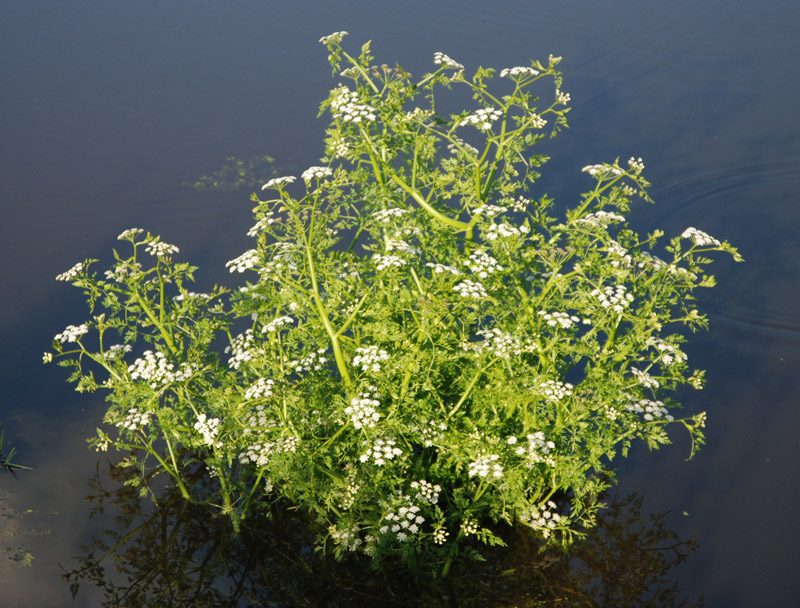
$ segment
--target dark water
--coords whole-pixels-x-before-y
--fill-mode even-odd
[[[799,4],[794,0],[559,1],[347,2],[70,1],[0,0],[0,246],[2,250],[0,314],[0,418],[22,461],[37,468],[17,481],[0,475],[0,605],[9,606],[98,605],[99,598],[83,588],[75,603],[58,575],[103,521],[89,520],[84,497],[97,460],[84,444],[103,412],[102,398],[72,394],[61,370],[39,365],[54,333],[82,318],[83,306],[78,292],[52,280],[84,257],[106,258],[118,232],[136,225],[180,245],[183,257],[201,266],[200,287],[227,280],[223,264],[249,247],[250,205],[247,192],[195,191],[185,185],[219,168],[229,156],[273,155],[280,164],[306,168],[320,157],[323,121],[314,119],[319,102],[333,85],[318,37],[345,28],[353,45],[371,38],[379,61],[398,62],[417,73],[430,69],[433,51],[443,51],[466,65],[512,66],[553,53],[564,56],[565,88],[572,96],[571,128],[541,150],[553,157],[542,183],[560,202],[569,203],[581,189],[580,166],[617,157],[643,156],[658,205],[634,212],[638,228],[663,227],[669,235],[693,225],[739,246],[747,264],[717,263],[718,287],[701,295],[713,329],[690,342],[690,360],[709,370],[706,390],[684,396],[688,409],[709,411],[708,445],[693,462],[683,462],[689,450],[677,432],[676,446],[653,454],[639,448],[619,470],[621,492],[642,492],[646,512],[672,511],[666,522],[682,537],[696,536],[701,548],[670,574],[689,598],[704,594],[708,607],[795,606],[800,531],[800,406],[800,141]],[[22,550],[35,556],[30,568],[8,559]]]

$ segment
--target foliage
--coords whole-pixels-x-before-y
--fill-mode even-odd
[[[566,125],[569,96],[560,90],[559,57],[501,71],[481,67],[468,79],[462,66],[442,52],[434,55],[436,70],[415,81],[402,67],[375,66],[368,42],[354,58],[341,47],[342,32],[324,38],[333,72],[351,81],[333,88],[320,111],[331,116],[323,163],[296,177],[277,177],[265,183],[266,200],[254,195],[254,247],[226,265],[234,272],[252,271],[253,280],[233,292],[217,287],[207,295],[188,291],[195,267],[175,260],[179,248],[137,228],[119,236],[127,245],[112,268],[99,276],[88,259],[57,277],[85,291],[93,317],[57,335],[53,347],[81,391],[107,390],[110,407],[93,445],[131,451],[124,464],[139,473],[128,481],[146,495],[153,475],[166,472],[185,498],[218,506],[238,528],[242,519],[278,500],[297,505],[317,519],[320,546],[335,553],[364,552],[375,560],[403,559],[416,571],[436,564],[443,575],[460,558],[481,559],[480,547],[502,545],[509,526],[524,524],[550,543],[567,544],[593,526],[610,478],[610,461],[639,438],[653,448],[668,443],[667,425],[682,425],[692,438],[692,453],[703,442],[704,413],[673,419],[675,390],[686,383],[700,389],[704,374],[688,366],[681,330],[707,327],[694,304],[693,290],[715,283],[706,272],[710,251],[726,251],[741,260],[733,247],[691,227],[667,243],[665,260],[650,252],[661,243],[661,230],[640,237],[624,218],[634,199],[649,200],[641,159],[585,166],[589,190],[560,218],[547,195],[532,195],[546,157],[531,149]],[[442,94],[458,87],[472,95],[471,109],[446,116],[440,111]],[[193,488],[184,474],[202,465],[217,483],[215,492]],[[549,81],[555,90],[545,99],[534,92]]]
[[[3,429],[0,429],[0,468],[5,471],[10,473],[16,480],[17,476],[17,470],[28,470],[31,468],[26,466],[17,464],[12,462],[13,459],[16,454],[16,448],[12,446],[6,453],[3,452],[5,441],[5,434]]]
[[[422,606],[426,608],[504,606],[535,608],[607,606],[669,608],[696,606],[683,598],[679,585],[672,580],[672,568],[686,560],[696,548],[694,540],[682,541],[665,524],[665,514],[642,515],[642,497],[609,498],[609,508],[598,515],[598,525],[566,553],[545,548],[532,529],[520,527],[508,535],[509,547],[487,548],[484,561],[458,563],[444,582],[429,571],[412,576],[398,563],[375,573],[363,556],[352,554],[337,562],[309,549],[315,538],[313,518],[277,503],[268,512],[244,521],[240,535],[233,536],[229,518],[220,517],[211,506],[187,503],[173,487],[160,491],[156,510],[123,482],[131,477],[131,469],[110,466],[107,474],[114,483],[108,484],[99,471],[92,481],[93,495],[88,498],[97,510],[114,515],[115,525],[81,549],[77,567],[62,574],[75,596],[84,582],[101,588],[105,597],[103,605],[117,608],[199,606],[297,607],[336,606],[343,608],[380,605],[395,608]],[[199,476],[198,485],[209,485],[209,476]]]
[[[250,190],[262,184],[269,179],[278,176],[274,163],[275,159],[268,155],[260,155],[247,159],[242,159],[235,157],[228,157],[225,163],[220,169],[208,175],[203,175],[190,185],[197,190],[220,190],[229,191]]]

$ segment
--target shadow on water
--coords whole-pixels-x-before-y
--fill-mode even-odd
[[[371,570],[368,563],[353,556],[340,562],[312,549],[315,533],[313,522],[285,504],[275,503],[264,516],[248,520],[238,536],[233,533],[229,520],[210,507],[186,502],[170,487],[160,492],[157,508],[135,488],[124,483],[130,479],[129,470],[109,463],[107,471],[98,471],[91,481],[92,516],[104,516],[105,509],[114,510],[115,526],[82,548],[77,567],[63,574],[75,597],[84,583],[98,587],[105,597],[103,605],[118,608],[159,607],[215,608],[248,606],[272,608],[326,606],[345,608],[366,606],[405,607],[418,606],[446,608],[489,606],[543,607],[688,607],[704,605],[702,598],[694,602],[681,598],[681,587],[670,579],[670,569],[683,562],[698,547],[694,540],[681,540],[665,524],[665,515],[642,514],[643,497],[635,494],[610,500],[596,528],[568,554],[545,548],[525,527],[506,530],[507,547],[482,550],[485,561],[458,564],[444,580],[429,572],[414,576],[400,564],[388,564],[379,572]],[[199,470],[197,484],[213,483]]]

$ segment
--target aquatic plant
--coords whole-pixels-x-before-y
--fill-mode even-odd
[[[354,57],[342,47],[343,31],[323,38],[333,72],[343,80],[320,106],[330,116],[323,160],[300,175],[270,178],[254,201],[253,247],[226,265],[232,273],[248,273],[252,280],[232,291],[217,286],[207,294],[189,290],[195,268],[178,260],[179,248],[137,228],[118,235],[125,244],[110,269],[98,275],[90,259],[56,277],[85,291],[93,317],[58,334],[46,359],[60,358],[80,391],[106,390],[110,406],[92,445],[129,452],[122,464],[138,472],[128,482],[148,494],[154,477],[165,472],[186,499],[215,505],[239,526],[242,519],[278,500],[296,505],[316,519],[320,544],[336,554],[365,553],[375,561],[400,557],[413,568],[437,565],[445,575],[458,557],[480,558],[480,545],[501,545],[508,525],[528,526],[549,543],[567,545],[593,525],[612,477],[611,461],[638,439],[655,448],[669,442],[668,426],[684,427],[692,441],[691,454],[703,443],[704,412],[679,418],[675,391],[685,384],[701,388],[704,372],[691,368],[682,347],[685,329],[706,328],[707,320],[695,307],[693,290],[714,285],[708,253],[721,250],[741,259],[733,246],[692,227],[662,245],[662,230],[640,236],[625,218],[635,200],[650,201],[641,158],[584,166],[587,191],[566,213],[558,213],[550,196],[536,193],[536,181],[547,157],[531,150],[565,125],[570,95],[563,91],[558,57],[500,70],[480,67],[473,73],[442,52],[434,55],[435,70],[415,80],[404,68],[375,65],[369,42]],[[460,88],[471,97],[467,110],[443,116],[439,97]],[[215,492],[193,488],[186,472],[213,476]]]

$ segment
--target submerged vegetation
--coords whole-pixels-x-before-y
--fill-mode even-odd
[[[684,330],[706,328],[706,319],[695,307],[693,290],[715,284],[706,270],[712,251],[739,255],[732,246],[692,227],[664,243],[662,230],[639,236],[625,218],[635,200],[650,201],[641,158],[583,167],[587,190],[562,216],[535,184],[548,158],[532,149],[565,126],[570,96],[563,91],[558,57],[500,70],[480,67],[472,74],[445,53],[434,53],[435,70],[415,80],[404,68],[376,65],[368,42],[353,56],[342,47],[344,31],[323,38],[333,72],[343,80],[320,106],[330,119],[322,162],[295,176],[275,177],[263,184],[264,198],[254,195],[253,247],[226,265],[232,273],[249,273],[245,286],[192,292],[193,266],[181,260],[178,247],[138,228],[123,231],[113,266],[99,274],[92,259],[81,262],[57,277],[85,291],[92,317],[59,333],[44,361],[60,358],[80,391],[105,390],[110,407],[92,445],[126,452],[122,465],[133,472],[125,483],[155,498],[154,480],[165,473],[184,499],[219,509],[238,531],[249,519],[293,505],[313,521],[317,545],[339,556],[364,553],[377,565],[401,561],[417,572],[431,567],[444,576],[464,558],[481,559],[521,527],[537,536],[544,546],[568,546],[596,525],[603,494],[612,482],[611,461],[639,439],[654,448],[669,442],[667,427],[680,426],[692,437],[692,454],[703,442],[704,412],[680,417],[674,391],[686,384],[700,389],[704,373],[691,367],[683,350]],[[470,93],[469,109],[443,116],[439,100],[453,88]]]

